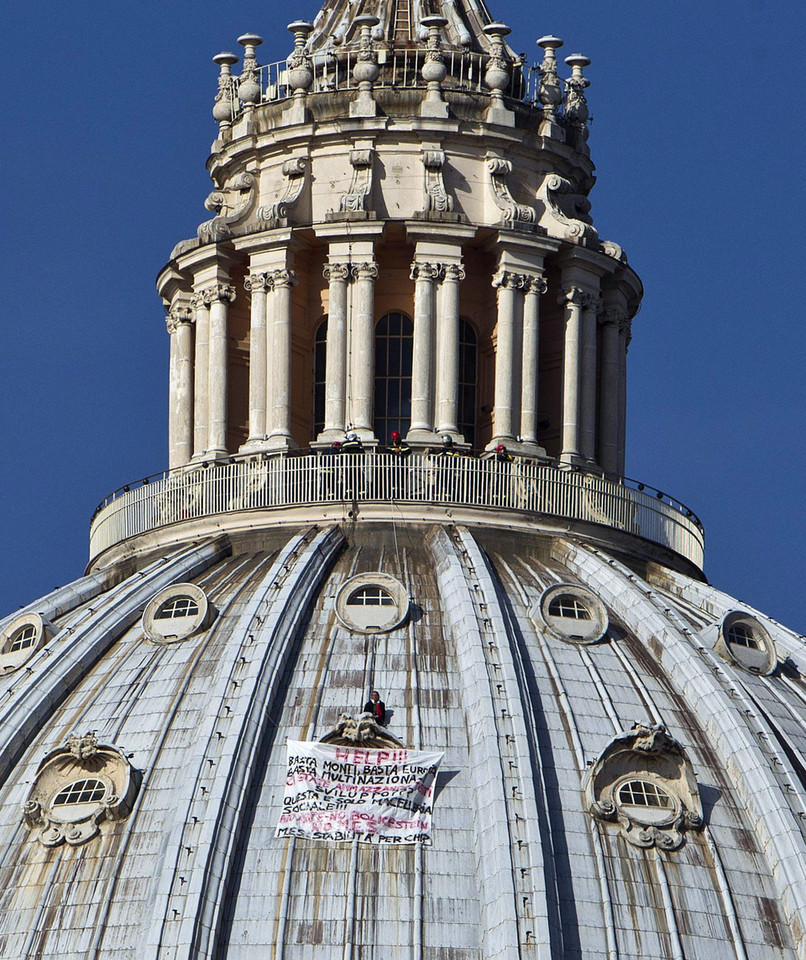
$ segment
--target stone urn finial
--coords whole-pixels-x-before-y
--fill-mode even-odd
[[[254,105],[260,102],[262,92],[261,88],[258,62],[256,56],[256,47],[263,43],[263,39],[255,34],[244,34],[236,41],[244,47],[244,53],[242,70],[238,86],[238,97],[248,110],[253,109]]]
[[[236,100],[234,79],[231,72],[231,67],[238,62],[239,57],[230,52],[222,52],[213,57],[213,62],[219,65],[220,71],[218,81],[218,90],[212,112],[215,120],[219,123],[222,130],[230,126],[234,117]]]
[[[423,78],[427,84],[427,93],[421,114],[429,116],[438,116],[447,117],[448,111],[442,96],[442,84],[447,75],[447,71],[442,50],[441,32],[449,22],[446,18],[438,16],[430,16],[424,18],[420,21],[421,25],[427,32],[427,48],[421,72]]]
[[[376,16],[366,14],[356,17],[353,22],[359,32],[359,48],[353,69],[353,76],[358,86],[358,97],[350,106],[350,116],[367,117],[377,115],[377,107],[372,94],[373,85],[380,73],[373,41],[373,30],[380,22]]]
[[[491,93],[492,103],[487,114],[488,121],[514,125],[514,114],[505,108],[504,99],[504,91],[508,89],[511,81],[510,72],[510,64],[504,40],[511,32],[510,28],[503,23],[495,22],[485,26],[482,31],[490,38],[491,46],[485,76],[485,82]]]
[[[304,99],[313,82],[314,76],[310,58],[306,52],[306,45],[313,26],[309,21],[299,20],[291,23],[287,28],[294,35],[294,50],[288,59],[289,75],[289,83],[296,99]]]
[[[564,111],[566,122],[575,133],[576,149],[585,154],[589,153],[587,145],[588,133],[587,123],[589,116],[585,90],[590,85],[590,81],[584,76],[583,69],[591,63],[589,58],[581,54],[574,54],[565,58],[565,63],[572,68],[572,76],[566,80],[565,102]]]
[[[544,120],[550,123],[554,122],[563,99],[562,87],[558,75],[558,66],[556,56],[556,50],[564,45],[563,40],[557,37],[549,35],[537,39],[537,45],[544,49],[544,58],[539,67],[540,79],[538,98],[543,108]]]

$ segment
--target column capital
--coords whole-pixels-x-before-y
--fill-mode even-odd
[[[341,281],[345,282],[349,280],[350,274],[350,265],[346,262],[334,262],[325,264],[323,271],[324,279],[329,282],[336,281]]]
[[[465,279],[466,275],[464,268],[460,264],[452,263],[443,264],[443,281],[455,282],[459,282]]]
[[[358,280],[377,280],[379,273],[378,264],[372,260],[352,265],[351,272],[353,277]]]
[[[600,315],[601,319],[600,321],[602,325],[614,325],[620,328],[626,324],[628,320],[628,313],[621,305],[604,302]]]
[[[517,289],[524,289],[528,279],[527,275],[504,270],[500,270],[494,274],[492,281],[492,286],[496,288]]]
[[[443,270],[443,264],[435,262],[415,260],[411,265],[410,278],[414,280],[421,280],[438,281],[441,277]]]
[[[166,326],[169,334],[174,334],[181,324],[192,324],[195,320],[194,310],[191,305],[183,303],[184,304],[174,304],[170,309],[166,317]]]
[[[236,298],[236,292],[235,287],[227,284],[220,283],[216,283],[198,291],[196,296],[200,298],[200,302],[205,306],[209,307],[215,302],[233,303]]]
[[[273,271],[270,275],[271,288],[275,289],[279,287],[292,287],[297,286],[299,281],[296,272],[292,270],[283,269]]]
[[[577,286],[569,286],[564,288],[558,299],[558,303],[571,306],[588,307],[593,299],[592,295],[588,292]]]
[[[244,281],[244,287],[247,292],[257,292],[270,290],[272,283],[271,274],[267,272],[253,272],[248,275]]]
[[[547,292],[548,286],[546,279],[543,275],[525,275],[524,292],[529,295],[541,296]]]

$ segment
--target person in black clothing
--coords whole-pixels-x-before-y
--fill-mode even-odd
[[[380,700],[378,691],[372,691],[370,698],[364,706],[364,712],[372,714],[376,722],[380,725],[385,725],[386,711],[384,702]]]
[[[363,453],[364,451],[363,443],[355,431],[350,431],[345,434],[345,439],[341,446],[341,453]]]
[[[397,431],[391,432],[391,442],[387,452],[401,459],[407,458],[411,454],[411,449],[407,442],[401,438],[401,434]]]

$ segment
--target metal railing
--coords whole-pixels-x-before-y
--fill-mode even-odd
[[[549,462],[518,458],[509,463],[466,456],[434,456],[415,453],[404,459],[388,453],[369,453],[241,459],[226,463],[194,466],[145,480],[116,492],[101,503],[91,523],[90,554],[92,559],[121,541],[168,525],[201,518],[244,511],[343,503],[421,503],[545,515],[599,524],[641,537],[671,550],[702,568],[705,535],[697,518],[681,504],[640,484],[641,489]]]
[[[428,87],[421,72],[428,51],[420,48],[407,48],[390,52],[379,59],[380,75],[373,85],[373,89],[414,89]],[[478,94],[491,94],[484,80],[488,57],[483,54],[472,52],[445,51],[443,56],[448,75],[442,85],[443,89]],[[314,94],[356,90],[358,85],[353,76],[356,54],[351,50],[338,57],[333,54],[321,54],[311,58],[310,65],[313,72],[313,80],[309,93]],[[289,68],[286,60],[263,65],[258,68],[261,91],[260,103],[280,102],[294,95],[289,82]],[[536,103],[540,76],[538,66],[527,67],[519,61],[511,63],[511,83],[506,95],[514,99]],[[243,107],[238,98],[239,78],[235,76],[231,77],[233,120],[242,113]]]

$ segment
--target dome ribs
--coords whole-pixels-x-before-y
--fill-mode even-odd
[[[224,922],[228,888],[239,881],[230,873],[241,832],[251,813],[247,799],[260,766],[257,760],[272,733],[268,718],[287,680],[287,667],[293,657],[300,630],[308,614],[311,596],[315,594],[344,540],[337,527],[293,537],[276,558],[236,623],[210,699],[211,709],[188,764],[194,788],[175,830],[165,859],[177,865],[162,876],[161,893],[148,948],[141,958],[159,957],[170,939],[175,957],[212,957],[220,925]],[[183,891],[176,916],[173,905],[177,888]],[[179,888],[179,871],[186,880]],[[223,738],[215,737],[218,729],[224,730]]]
[[[166,561],[160,560],[118,586],[108,596],[114,598],[114,603],[104,606],[74,631],[60,630],[43,650],[31,661],[28,679],[7,703],[0,716],[0,783],[4,782],[13,766],[38,733],[48,717],[127,628],[137,619],[146,603],[157,590],[172,583],[193,577],[218,560],[229,547],[221,539],[185,549]]]
[[[565,564],[578,576],[596,584],[601,597],[643,644],[652,640],[652,650],[660,669],[678,691],[688,711],[697,718],[740,800],[767,861],[788,924],[793,934],[798,956],[806,956],[806,906],[800,893],[806,888],[806,841],[792,803],[796,799],[800,810],[806,809],[806,800],[785,758],[775,763],[768,745],[771,735],[760,717],[750,718],[736,707],[736,700],[729,692],[724,663],[700,646],[701,657],[692,656],[697,639],[688,640],[681,627],[659,606],[662,597],[650,598],[655,592],[623,565],[581,544],[564,541],[561,550]],[[782,766],[793,783],[793,793],[782,790],[778,768]],[[723,901],[734,894],[730,889],[723,891]],[[727,716],[741,720],[734,724],[724,722]]]
[[[462,693],[467,718],[470,753],[477,805],[476,822],[484,958],[516,959],[524,947],[535,945],[549,959],[560,935],[550,922],[557,909],[546,886],[547,871],[538,826],[545,818],[545,811],[539,811],[531,773],[540,766],[540,759],[531,757],[507,621],[490,571],[480,548],[468,531],[459,527],[451,536],[439,527],[429,538],[446,624],[456,643]]]

